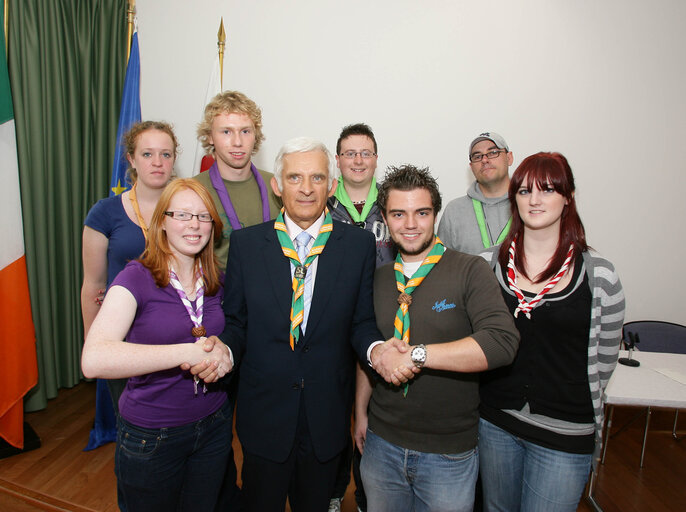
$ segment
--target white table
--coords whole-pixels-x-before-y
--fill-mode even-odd
[[[644,406],[672,408],[686,408],[686,354],[677,354],[633,351],[633,358],[642,364],[638,367],[631,367],[618,364],[613,373],[605,391],[606,403],[610,405]],[[620,357],[627,357],[627,351],[620,351]],[[679,383],[679,377],[684,381]],[[664,369],[665,373],[659,371]]]
[[[633,358],[642,364],[638,367],[633,367],[617,364],[605,391],[605,401],[608,406],[620,405],[641,407],[686,408],[686,354],[679,354],[633,351]],[[612,420],[612,410],[611,407],[606,421],[607,425],[603,450],[602,462],[604,462],[606,448]],[[595,474],[592,474],[588,497],[592,504],[597,510],[601,510],[593,498]],[[650,410],[648,410],[640,463],[642,468],[645,449],[645,442],[650,419]],[[620,351],[619,357],[628,357],[628,351]]]

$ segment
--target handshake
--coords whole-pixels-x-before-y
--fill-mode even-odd
[[[206,383],[213,383],[232,371],[233,365],[229,349],[217,336],[211,336],[207,338],[201,338],[196,342],[206,353],[207,357],[196,364],[184,363],[179,367],[183,370],[190,370],[191,374]]]
[[[377,344],[370,353],[370,360],[372,367],[383,379],[392,384],[398,386],[412,379],[421,369],[412,362],[411,351],[413,347],[394,337],[383,343]],[[232,371],[233,365],[228,347],[214,335],[204,339],[200,339],[196,343],[202,346],[208,357],[193,365],[186,363],[181,365],[181,370],[190,370],[190,373],[206,383],[213,383]]]
[[[383,379],[392,384],[398,386],[413,378],[416,374],[420,372],[421,368],[414,364],[411,358],[411,351],[414,347],[407,344],[397,338],[393,337],[383,343],[374,346],[370,354],[370,360],[372,367]]]

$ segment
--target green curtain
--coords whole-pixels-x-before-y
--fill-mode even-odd
[[[36,329],[39,383],[27,396],[25,407],[27,411],[45,408],[48,399],[57,396],[58,388],[75,386],[81,380],[80,359],[83,337],[80,307],[80,288],[82,280],[81,239],[83,221],[88,210],[97,199],[107,196],[116,140],[116,132],[125,70],[127,29],[125,0],[11,0],[9,14],[8,62],[15,112],[25,246],[33,316]]]

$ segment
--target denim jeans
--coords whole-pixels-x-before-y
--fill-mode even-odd
[[[127,512],[207,511],[213,511],[220,489],[231,451],[232,429],[232,403],[228,400],[218,411],[196,422],[177,427],[152,429],[135,426],[120,417],[115,458],[115,471],[125,504]]]
[[[542,447],[514,436],[482,418],[479,427],[479,453],[485,512],[501,511],[514,512],[575,512],[589,476],[592,459],[592,454],[574,454]]]
[[[369,511],[378,512],[468,512],[473,509],[475,484],[478,472],[478,452],[476,448],[467,452],[456,454],[440,454],[420,452],[406,449],[388,442],[368,430],[360,468],[365,491],[367,496],[367,507]]]

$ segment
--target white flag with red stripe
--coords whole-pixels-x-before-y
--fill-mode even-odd
[[[222,92],[221,81],[221,74],[219,60],[219,56],[215,55],[211,72],[206,91],[205,100],[202,106],[200,121],[201,123],[204,117],[204,108],[216,95]],[[206,155],[205,151],[200,141],[197,141],[194,162],[192,173],[195,175],[208,169],[213,164],[213,158]]]

